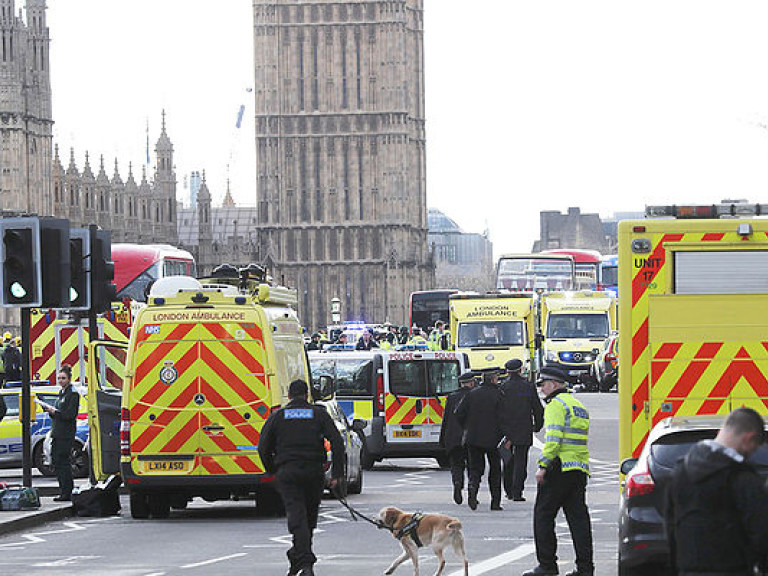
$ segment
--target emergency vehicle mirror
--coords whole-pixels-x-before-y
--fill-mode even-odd
[[[354,419],[352,422],[351,429],[356,432],[361,432],[367,427],[367,423],[365,420],[359,419]]]
[[[330,399],[333,395],[334,391],[334,379],[328,375],[322,375],[313,383],[311,393],[314,401]]]
[[[638,461],[638,458],[629,458],[622,461],[620,465],[620,474],[626,475],[634,468]]]

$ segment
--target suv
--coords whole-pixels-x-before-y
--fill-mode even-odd
[[[690,416],[667,418],[661,421],[653,428],[639,457],[623,460],[620,468],[621,474],[626,474],[622,490],[619,520],[619,543],[618,566],[619,576],[631,576],[645,574],[661,575],[669,568],[669,552],[666,539],[663,513],[666,488],[676,462],[685,456],[697,441],[715,438],[725,420],[725,416]],[[768,446],[764,445],[751,457],[750,462],[764,478],[768,477]]]

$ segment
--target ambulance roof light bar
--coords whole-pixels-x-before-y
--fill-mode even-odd
[[[659,218],[698,219],[760,216],[768,216],[768,204],[727,203],[712,205],[680,205],[646,206],[646,218]]]

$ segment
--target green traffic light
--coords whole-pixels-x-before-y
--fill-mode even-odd
[[[13,282],[10,287],[10,292],[13,297],[17,299],[23,299],[27,295],[27,291],[22,284],[18,282]]]
[[[77,290],[74,287],[70,287],[70,302],[76,302],[78,298],[78,294]]]

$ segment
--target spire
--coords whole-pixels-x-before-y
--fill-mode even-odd
[[[163,108],[162,115],[161,134],[157,141],[155,151],[159,156],[162,154],[172,154],[173,150],[172,144],[166,130],[166,113]],[[158,165],[163,164],[159,160]],[[166,167],[170,170],[170,165]]]
[[[210,203],[211,199],[211,195],[208,188],[206,180],[205,171],[202,171],[202,181],[198,193],[198,204],[201,202],[205,202]]]
[[[74,148],[72,146],[70,149],[70,160],[67,172],[68,175],[79,175],[75,162]]]
[[[228,177],[227,182],[227,189],[226,194],[222,202],[222,207],[235,207],[235,203],[230,190],[230,181]]]
[[[83,177],[91,180],[95,179],[90,165],[89,157],[89,153],[90,152],[86,151],[85,156],[85,163],[83,171]]]
[[[113,184],[121,184],[123,183],[121,177],[119,173],[119,169],[118,160],[116,157],[115,159],[114,174],[112,180]]]
[[[54,166],[60,169],[64,168],[63,167],[61,163],[60,157],[59,154],[59,146],[57,142],[54,147],[55,152],[54,155]]]

